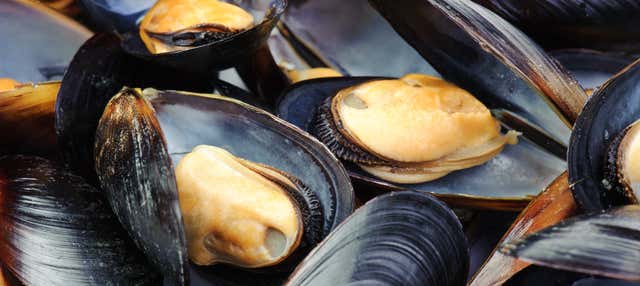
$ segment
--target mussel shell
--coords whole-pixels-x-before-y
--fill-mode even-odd
[[[36,1],[16,0],[0,1],[0,39],[0,51],[2,51],[2,58],[0,62],[0,77],[10,77],[22,82],[42,82],[52,80],[58,80],[62,77],[64,70],[74,53],[83,42],[91,36],[91,32],[79,24],[41,4]]]
[[[640,24],[640,20],[637,16],[640,11],[640,5],[636,1],[620,0],[575,0],[571,1],[555,0],[474,0],[491,10],[522,30],[547,49],[572,48],[587,48],[605,51],[616,51],[637,53],[640,49],[640,43],[637,39],[640,35],[637,28]]]
[[[372,75],[400,77],[408,73],[415,73],[436,74],[432,67],[421,59],[420,55],[398,36],[379,14],[364,0],[354,0],[346,1],[334,0],[312,1],[290,0],[290,4],[282,18],[286,28],[292,35],[288,37],[281,28],[279,33],[274,33],[269,42],[272,53],[277,63],[287,62],[293,64],[298,69],[327,66],[331,67],[346,75],[361,76],[368,76]],[[310,60],[308,56],[301,56],[299,51],[292,42],[292,37],[316,56],[317,60]]]
[[[584,108],[574,127],[568,154],[568,165],[569,179],[575,199],[583,210],[587,212],[597,211],[605,209],[612,205],[626,204],[627,200],[622,195],[608,190],[603,181],[605,160],[607,149],[611,141],[628,126],[640,118],[640,61],[636,61],[621,72],[609,80],[589,99]]]
[[[522,140],[516,145],[507,147],[496,158],[481,166],[454,172],[438,180],[426,183],[402,185],[390,183],[367,174],[357,166],[351,163],[343,162],[352,178],[367,185],[386,190],[394,190],[411,189],[432,192],[449,203],[459,206],[478,208],[503,209],[516,210],[524,208],[529,200],[543,189],[559,174],[563,171],[565,163],[527,141]],[[328,97],[333,96],[341,89],[361,83],[382,78],[366,77],[343,77],[310,80],[298,83],[291,86],[284,92],[277,105],[277,115],[287,121],[312,134],[315,111],[322,101]]]
[[[259,11],[263,14],[253,16],[261,21],[250,29],[237,33],[223,40],[212,42],[182,51],[169,52],[160,54],[151,54],[144,45],[137,31],[125,34],[121,45],[124,51],[134,56],[148,61],[182,70],[200,73],[206,73],[225,69],[236,65],[245,58],[249,56],[265,44],[269,35],[287,6],[287,0],[263,0],[257,1],[241,0],[233,3],[250,11]]]
[[[323,210],[324,220],[324,237],[352,212],[354,205],[353,190],[345,171],[338,161],[321,143],[285,122],[262,110],[229,98],[188,94],[166,91],[153,96],[131,96],[116,99],[102,117],[96,140],[96,168],[103,186],[113,204],[124,206],[120,215],[139,243],[157,244],[157,239],[151,234],[154,227],[172,228],[181,223],[179,210],[172,213],[171,217],[163,218],[154,212],[155,207],[149,206],[149,212],[140,211],[140,197],[148,197],[147,205],[170,202],[172,210],[178,207],[177,194],[173,169],[179,160],[196,146],[203,144],[218,146],[241,158],[271,166],[291,174],[299,179],[315,193]],[[163,246],[184,248],[184,241],[173,241],[177,244]],[[129,194],[127,199],[119,193]],[[217,270],[221,275],[225,275],[223,270]],[[167,235],[165,239],[171,239],[172,235]]]
[[[460,223],[454,213],[443,203],[428,194],[409,191],[383,195],[370,201],[355,212],[320,244],[299,266],[289,279],[288,285],[464,285],[469,261],[468,246]]]
[[[0,261],[25,285],[87,285],[92,284],[115,285],[158,285],[160,276],[149,264],[127,235],[107,203],[98,191],[83,181],[83,179],[67,172],[50,161],[36,157],[18,156],[0,157],[0,241]]]
[[[580,84],[585,89],[596,89],[612,76],[619,72],[634,60],[627,57],[616,54],[600,52],[599,51],[582,49],[568,49],[564,50],[555,50],[548,53],[561,63],[566,69]]]
[[[97,34],[86,42],[76,53],[64,77],[56,102],[56,130],[61,151],[66,164],[76,172],[91,181],[95,180],[93,148],[96,128],[100,117],[108,101],[124,86],[151,87],[206,92],[212,90],[212,85],[208,79],[195,75],[149,63],[128,55],[121,50],[119,37],[113,34]]]
[[[521,239],[502,244],[500,251],[505,254],[536,264],[559,269],[634,281],[640,281],[640,205],[629,205],[618,208],[614,208],[606,212],[598,212],[571,218]]]

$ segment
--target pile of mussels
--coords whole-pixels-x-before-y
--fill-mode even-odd
[[[0,48],[0,161],[0,285],[577,285],[640,285],[640,108],[640,3],[623,0],[347,0],[59,0],[53,1],[7,0],[0,2],[0,36],[7,40]]]

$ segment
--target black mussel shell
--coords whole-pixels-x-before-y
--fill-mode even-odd
[[[482,166],[454,172],[438,180],[419,184],[395,184],[377,178],[363,171],[355,164],[344,161],[343,162],[351,178],[368,186],[384,190],[396,190],[411,189],[431,192],[448,203],[458,206],[489,209],[518,210],[523,209],[531,198],[537,194],[562,172],[565,167],[565,162],[527,141],[522,140],[516,145],[507,147],[493,160]],[[372,80],[387,79],[375,77],[340,77],[309,80],[292,85],[284,91],[277,104],[276,112],[279,117],[318,137],[316,123],[319,108],[326,99],[333,96],[342,89]],[[487,176],[495,179],[486,180]],[[527,170],[525,175],[521,170]]]
[[[465,285],[468,270],[469,256],[467,242],[460,223],[454,213],[443,203],[428,194],[410,191],[382,195],[370,201],[355,212],[320,244],[299,266],[285,285]]]
[[[640,205],[630,205],[603,212],[598,212],[571,218],[553,226],[532,234],[522,239],[509,242],[501,246],[500,252],[539,265],[547,266],[553,268],[633,281],[640,281]]]
[[[139,19],[143,17],[145,13],[157,0],[119,0],[115,1],[111,0],[79,0],[82,4],[91,19],[102,31],[111,32],[116,31],[120,33],[125,33],[136,29]]]
[[[251,28],[220,40],[207,43],[187,50],[155,54],[149,52],[142,41],[137,30],[125,34],[121,45],[124,51],[136,57],[159,64],[197,73],[206,73],[225,69],[236,65],[253,54],[260,47],[265,44],[271,32],[279,20],[287,5],[287,0],[265,0],[255,1],[243,0],[233,2],[248,11],[262,11],[256,18],[261,21]]]
[[[0,77],[9,77],[21,82],[41,82],[61,79],[67,65],[74,53],[91,34],[88,29],[57,12],[53,11],[37,1],[0,1],[0,37],[4,41],[1,49],[3,61],[0,65]]]
[[[640,34],[637,28],[640,24],[640,20],[637,16],[640,11],[640,2],[624,0],[575,0],[571,1],[555,0],[473,0],[491,10],[522,30],[547,49],[572,48],[587,48],[605,51],[616,51],[634,53],[640,52],[640,42],[637,40]]]
[[[145,257],[135,246],[98,190],[83,181],[81,177],[73,175],[49,161],[37,157],[17,156],[0,157],[0,232],[0,260],[24,285],[158,285],[160,276],[146,261]]]
[[[565,50],[556,50],[549,52],[551,56],[560,62],[566,69],[579,83],[588,93],[596,89],[611,77],[619,72],[633,61],[631,58],[611,53],[606,53],[593,50],[579,49],[567,49]]]
[[[176,260],[176,250],[186,249],[177,195],[177,189],[173,170],[178,161],[195,147],[204,144],[218,146],[241,158],[271,166],[295,176],[316,195],[322,210],[323,220],[322,237],[324,237],[352,212],[354,205],[353,190],[345,171],[334,156],[319,142],[285,122],[264,111],[230,98],[211,95],[188,94],[171,91],[138,91],[127,89],[111,101],[101,119],[96,138],[96,168],[102,185],[113,205],[120,210],[119,216],[140,244],[159,245],[162,252],[151,255]],[[299,254],[293,253],[291,262],[285,261],[282,269],[277,267],[261,269],[262,272],[283,271],[294,266],[309,249],[300,250]],[[237,282],[241,275],[230,274],[225,266],[212,266],[213,277],[224,277]],[[158,238],[155,228],[174,229]],[[141,204],[141,198],[148,198],[145,204]],[[181,256],[182,263],[186,264],[186,258]]]
[[[72,61],[64,77],[56,102],[56,129],[59,145],[66,164],[76,172],[91,181],[95,180],[93,148],[94,144],[95,131],[100,117],[108,101],[125,85],[134,86],[163,88],[205,92],[212,89],[210,81],[202,77],[149,63],[128,55],[121,50],[119,37],[112,34],[97,34],[86,42],[78,51]]]
[[[586,104],[574,127],[568,154],[568,166],[569,178],[575,199],[584,211],[589,212],[602,210],[614,205],[626,204],[628,200],[621,194],[610,190],[611,184],[605,180],[605,165],[607,158],[607,149],[614,139],[633,122],[640,118],[640,87],[638,83],[640,76],[640,61],[636,61],[608,81],[599,89],[595,92]]]

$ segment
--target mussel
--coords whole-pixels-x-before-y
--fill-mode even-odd
[[[289,271],[318,242],[350,214],[353,208],[352,188],[344,170],[335,157],[317,141],[266,112],[236,100],[215,95],[125,88],[111,99],[103,114],[96,132],[95,161],[99,182],[121,221],[138,244],[171,281],[183,284],[187,279],[187,251],[195,264],[226,263],[271,272]],[[248,237],[243,230],[254,234]],[[225,275],[221,268],[216,272]]]
[[[471,93],[487,107],[504,128],[522,132],[522,140],[516,145],[506,148],[492,160],[482,165],[455,172],[432,182],[413,184],[403,184],[395,183],[372,176],[353,163],[344,162],[352,178],[368,185],[385,190],[396,190],[409,188],[432,192],[452,204],[483,208],[522,209],[531,198],[543,189],[567,167],[564,162],[571,124],[576,117],[587,97],[580,85],[561,66],[518,30],[481,6],[468,1],[433,0],[429,1],[406,1],[395,3],[387,1],[369,1],[402,37],[412,46],[448,81]],[[343,77],[310,80],[297,83],[286,89],[278,102],[277,112],[279,116],[305,130],[313,132],[315,115],[328,97],[334,97],[340,90],[375,80],[381,80],[389,78]],[[333,57],[337,53],[323,53],[325,59]],[[408,55],[400,54],[403,60]]]
[[[252,15],[238,6],[219,0],[160,0],[147,12],[140,25],[140,37],[149,51],[154,54],[184,50],[215,41],[221,41],[237,33],[247,30],[253,26],[254,20]]]
[[[640,128],[640,121],[635,121],[613,138],[606,152],[606,162],[604,168],[604,176],[603,185],[613,191],[623,195],[632,203],[638,204],[640,197],[640,166],[638,161],[640,154],[639,134]]]
[[[5,92],[0,90],[0,134],[4,134],[0,143],[0,154],[29,154],[49,157],[53,158],[57,157],[56,136],[54,126],[54,107],[58,91],[60,87],[60,82],[51,82],[36,84],[20,84],[13,80],[7,79],[0,79],[0,89],[6,88]]]
[[[80,177],[72,174],[50,161],[36,157],[22,156],[5,156],[0,158],[0,260],[3,266],[8,268],[22,284],[30,285],[158,285],[161,276],[148,263],[144,256],[135,246],[98,190],[89,185]]]
[[[399,183],[419,183],[433,180],[446,175],[450,172],[482,164],[496,156],[507,143],[514,145],[517,141],[517,132],[510,131],[504,136],[500,135],[500,125],[485,106],[470,94],[462,89],[441,79],[425,75],[409,74],[397,80],[380,80],[368,82],[340,90],[335,96],[327,98],[318,109],[316,116],[315,135],[339,157],[345,160],[356,163],[365,171],[384,180]]]
[[[134,56],[153,62],[183,70],[205,74],[211,72],[233,67],[246,60],[265,43],[271,31],[286,8],[287,0],[234,1],[218,0],[191,0],[185,1],[163,0],[157,2],[146,14],[139,27],[139,31],[131,31],[125,34],[122,44],[123,50]]]
[[[376,198],[361,207],[323,241],[300,265],[289,279],[286,285],[438,285],[446,286],[464,285],[469,264],[469,252],[466,239],[459,221],[453,212],[443,203],[428,194],[412,191],[387,194]]]

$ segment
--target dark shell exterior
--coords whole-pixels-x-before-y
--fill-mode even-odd
[[[135,246],[98,190],[94,189],[81,178],[69,173],[51,162],[37,157],[17,156],[0,157],[0,232],[0,260],[24,285],[158,285],[160,277],[147,262],[144,256]]]
[[[640,24],[640,20],[637,16],[640,11],[640,5],[637,1],[621,0],[473,0],[488,8],[522,30],[547,49],[572,48],[587,48],[600,50],[633,53],[637,54],[640,50],[640,42],[637,40],[640,34],[637,28]]]
[[[609,190],[610,184],[605,181],[605,165],[607,148],[613,139],[628,126],[640,118],[640,61],[636,61],[621,72],[609,80],[589,99],[575,125],[569,148],[568,159],[568,166],[569,178],[575,199],[585,212],[599,211],[614,205],[624,204],[628,200],[621,195]]]
[[[233,99],[216,96],[157,91],[156,95],[130,95],[114,98],[101,119],[96,142],[96,165],[102,186],[111,198],[113,204],[125,206],[119,216],[131,226],[131,231],[140,243],[158,243],[152,232],[154,225],[147,221],[157,221],[156,227],[172,228],[181,223],[179,209],[165,217],[152,212],[140,213],[140,198],[151,197],[147,204],[167,204],[171,210],[179,208],[173,168],[182,157],[197,145],[206,144],[222,147],[239,157],[273,167],[293,175],[312,190],[319,201],[324,215],[324,227],[322,231],[323,238],[351,213],[354,207],[353,190],[345,171],[334,156],[320,143],[306,134],[268,113]],[[236,283],[253,275],[239,270],[230,272],[228,266],[213,266],[208,274],[217,279],[226,279]],[[181,233],[166,234],[167,243],[172,239],[174,244],[162,245],[161,249],[184,247],[184,241],[178,238]],[[265,281],[273,281],[280,278],[276,276]],[[122,193],[128,194],[126,198],[117,194]],[[293,260],[303,259],[301,254]],[[166,253],[159,256],[170,258]],[[148,207],[152,210],[158,207]]]
[[[124,86],[154,87],[158,88],[179,89],[202,92],[211,90],[210,81],[201,77],[148,63],[124,53],[120,47],[120,39],[114,34],[98,34],[86,42],[78,51],[74,57],[64,77],[56,102],[56,131],[60,148],[66,164],[77,173],[93,182],[95,180],[93,148],[96,128],[100,117],[108,101]]]
[[[640,281],[640,205],[630,205],[606,211],[585,215],[572,218],[516,241],[512,241],[501,246],[501,252],[535,264],[559,269],[633,281]]]
[[[178,51],[159,54],[152,54],[147,50],[139,36],[137,30],[124,35],[122,46],[125,51],[134,56],[148,61],[182,70],[200,73],[212,72],[235,66],[252,54],[265,44],[271,32],[279,20],[287,5],[287,0],[263,0],[255,1],[244,0],[232,2],[253,14],[259,22],[249,30],[243,31],[225,39],[209,43],[183,51]]]
[[[410,191],[384,195],[373,199],[360,208],[324,240],[300,265],[289,279],[286,285],[434,285],[450,286],[465,284],[469,260],[468,246],[460,223],[454,213],[443,203],[428,194]]]
[[[411,189],[429,192],[433,192],[438,197],[454,205],[477,208],[502,209],[518,210],[524,208],[531,197],[536,195],[560,174],[565,167],[565,162],[559,159],[528,141],[522,140],[516,145],[506,147],[501,154],[493,160],[482,166],[454,172],[445,177],[435,181],[425,183],[404,185],[390,183],[371,176],[352,163],[343,162],[351,178],[370,187],[386,190],[394,190]],[[278,116],[304,130],[313,134],[314,130],[314,120],[317,109],[326,98],[333,96],[340,90],[344,88],[380,78],[368,77],[344,77],[309,80],[295,84],[288,88],[278,102],[276,111]],[[489,181],[485,178],[495,178]]]
[[[0,38],[3,39],[0,44],[3,59],[0,64],[0,76],[13,78],[21,82],[41,82],[61,79],[67,65],[73,56],[73,54],[91,34],[89,30],[66,17],[35,1],[17,0],[0,1]]]

